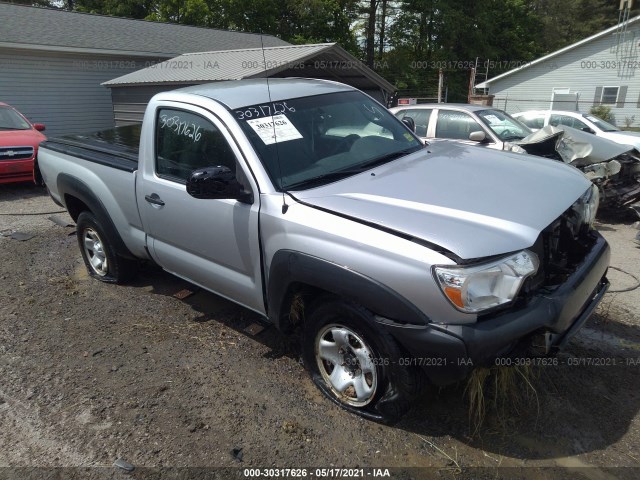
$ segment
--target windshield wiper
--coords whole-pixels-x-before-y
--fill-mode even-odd
[[[289,190],[302,187],[310,188],[333,180],[337,180],[363,172],[367,168],[358,168],[354,169],[349,169],[330,172],[297,182],[290,185],[286,186],[285,190]]]
[[[424,145],[419,145],[395,152],[392,152],[373,159],[361,165],[364,167],[369,168],[380,165],[401,157],[417,151],[424,147]]]
[[[422,146],[415,146],[408,149],[390,153],[373,159],[348,169],[329,172],[286,186],[286,190],[304,187],[308,188],[344,178],[353,175],[361,173],[369,169],[406,155],[415,151],[419,150]]]

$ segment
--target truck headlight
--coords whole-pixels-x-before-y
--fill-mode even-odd
[[[585,223],[592,229],[594,226],[596,215],[599,204],[599,188],[594,184],[584,193],[576,203],[576,208],[579,208]]]
[[[433,271],[442,291],[451,303],[460,310],[467,313],[474,313],[512,301],[516,296],[526,278],[536,273],[539,266],[539,261],[536,254],[526,249],[520,252],[486,264],[471,266],[434,266]]]

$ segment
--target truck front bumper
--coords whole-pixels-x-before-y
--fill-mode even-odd
[[[583,261],[564,283],[551,292],[542,291],[535,296],[523,307],[517,310],[508,310],[472,324],[461,325],[429,324],[425,326],[405,325],[384,321],[380,322],[412,357],[400,361],[406,365],[422,366],[432,382],[440,386],[462,380],[475,367],[493,365],[496,359],[520,354],[532,356],[531,349],[520,349],[524,345],[531,347],[535,342],[538,355],[550,355],[563,348],[589,318],[603,297],[609,285],[606,274],[609,265],[610,249],[604,238],[598,233],[596,242]]]

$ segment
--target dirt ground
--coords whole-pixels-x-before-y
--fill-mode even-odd
[[[0,478],[176,478],[215,477],[250,478],[245,468],[307,468],[307,478],[324,475],[316,468],[364,468],[364,476],[374,476],[371,467],[388,468],[391,478],[582,478],[594,480],[640,479],[640,290],[608,294],[595,315],[558,358],[565,365],[537,367],[530,385],[519,383],[528,396],[522,404],[510,403],[507,409],[488,408],[483,426],[475,432],[463,384],[440,390],[429,389],[400,423],[388,428],[340,410],[317,391],[301,366],[297,342],[269,327],[254,336],[244,330],[260,320],[255,314],[202,290],[182,300],[173,296],[190,285],[154,267],[144,267],[135,283],[125,286],[105,285],[86,276],[72,226],[59,226],[47,218],[59,209],[42,189],[27,185],[0,185],[0,233],[21,232],[34,236],[26,241],[0,236],[0,468]],[[632,241],[636,233],[632,219],[601,221],[599,228],[612,246],[612,265],[640,278],[640,249]],[[635,280],[626,273],[611,270],[612,291],[634,286]],[[137,467],[130,475],[112,465],[120,458]],[[60,219],[70,220],[65,213],[54,213]],[[328,473],[326,478],[352,478]]]

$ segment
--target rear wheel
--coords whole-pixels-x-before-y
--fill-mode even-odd
[[[399,366],[400,350],[394,339],[376,323],[371,312],[358,305],[330,297],[319,301],[306,319],[303,346],[304,362],[314,382],[327,397],[347,410],[373,420],[389,423],[395,422],[409,409],[411,399],[418,390],[418,372]]]
[[[132,278],[137,270],[137,262],[120,256],[116,250],[113,239],[108,236],[107,231],[96,217],[91,212],[85,211],[78,216],[77,222],[77,237],[83,259],[90,275],[102,281],[112,283],[122,283]]]

